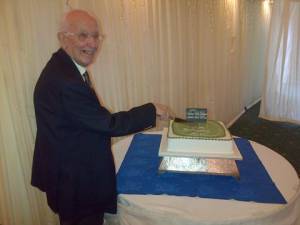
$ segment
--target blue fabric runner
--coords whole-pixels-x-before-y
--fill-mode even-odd
[[[240,181],[233,177],[225,176],[194,174],[174,173],[168,172],[162,173],[158,173],[158,169],[160,161],[158,154],[159,144],[160,146],[161,135],[149,134],[136,134],[133,139],[117,175],[118,193],[131,194],[152,194],[157,195],[164,194],[182,196],[197,196],[203,198],[226,199],[233,199],[243,201],[251,201],[263,203],[277,203],[284,204],[286,201],[271,179],[252,147],[248,140],[240,138],[234,139],[243,157],[243,161],[237,161],[237,165],[240,173]]]

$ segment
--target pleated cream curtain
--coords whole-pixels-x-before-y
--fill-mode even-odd
[[[169,105],[177,115],[184,117],[185,107],[208,107],[209,118],[221,120],[227,123],[239,114],[245,106],[260,98],[263,75],[264,55],[268,25],[268,14],[259,0],[116,0],[68,0],[0,0],[0,25],[1,29],[0,42],[0,188],[0,225],[51,225],[58,224],[57,219],[48,208],[43,194],[30,186],[31,165],[36,130],[32,97],[34,86],[40,72],[51,55],[58,47],[56,35],[59,20],[63,12],[71,7],[86,9],[95,13],[102,22],[103,31],[107,37],[97,61],[90,69],[96,90],[104,104],[113,111],[125,110],[148,101],[160,102]]]
[[[261,1],[237,1],[233,0],[221,1],[202,0],[188,1],[123,1],[119,4],[112,4],[108,1],[96,1],[89,4],[73,0],[72,4],[74,8],[98,9],[98,14],[104,25],[104,31],[107,37],[97,64],[92,67],[93,77],[104,102],[114,109],[127,109],[133,105],[141,104],[146,101],[158,101],[169,105],[178,116],[184,117],[185,107],[204,107],[208,108],[210,118],[222,120],[227,123],[247,105],[258,99],[261,93],[262,74],[267,27],[265,25],[266,18],[262,10]]]
[[[267,119],[279,121],[285,121],[294,122],[300,124],[300,0],[283,0],[274,2],[274,9],[271,21],[268,48],[265,75],[265,87],[261,107],[260,116]]]

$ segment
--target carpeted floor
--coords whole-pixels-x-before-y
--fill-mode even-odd
[[[260,107],[260,103],[258,103],[252,107],[245,112],[229,129],[232,134],[238,136],[246,138],[254,141],[264,145],[277,152],[287,159],[294,167],[298,173],[298,176],[300,176],[300,125],[293,124],[289,123],[279,122],[274,122],[259,118],[258,117]]]

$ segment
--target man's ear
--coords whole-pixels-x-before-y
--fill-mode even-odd
[[[58,32],[57,35],[57,37],[60,43],[60,45],[64,50],[66,47],[66,37],[63,32]]]

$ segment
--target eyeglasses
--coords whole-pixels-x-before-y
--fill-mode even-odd
[[[89,39],[90,38],[91,38],[95,41],[99,42],[100,40],[101,42],[105,39],[105,35],[104,34],[100,34],[96,33],[92,34],[85,32],[75,33],[69,32],[65,32],[66,35],[71,35],[76,36],[79,41],[82,42],[83,42]]]

